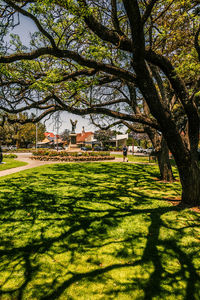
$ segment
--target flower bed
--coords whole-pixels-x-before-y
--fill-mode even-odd
[[[40,151],[35,151],[33,152],[33,156],[30,158],[33,159],[43,161],[51,161],[49,160],[58,161],[91,161],[108,160],[112,160],[116,158],[109,155],[111,154],[108,152],[73,152],[59,151],[61,152],[46,150],[38,150]]]
[[[64,156],[66,157],[58,156],[32,156],[31,159],[43,161],[76,161],[92,161],[107,160],[111,160],[115,159],[115,157],[109,156],[87,156],[89,157],[83,156],[78,157],[74,156]]]

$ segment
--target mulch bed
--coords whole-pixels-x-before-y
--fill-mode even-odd
[[[195,212],[200,213],[200,206],[196,206],[192,207],[186,204],[181,203],[181,197],[172,197],[174,198],[163,197],[163,199],[168,201],[169,202],[174,206],[178,206],[183,209],[188,208]]]

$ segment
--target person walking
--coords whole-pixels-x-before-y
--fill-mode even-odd
[[[124,145],[122,151],[123,149],[123,162],[127,161],[126,160],[126,158],[128,163],[127,152],[128,154],[128,149],[126,145]]]

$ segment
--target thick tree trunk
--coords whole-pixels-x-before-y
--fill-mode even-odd
[[[186,204],[190,206],[199,206],[200,204],[200,168],[197,161],[191,161],[191,163],[183,166],[179,167],[179,173],[182,186],[182,203]]]
[[[156,88],[150,75],[144,65],[142,65],[141,61],[134,60],[135,63],[134,68],[135,72],[136,72],[138,85],[140,89],[146,100],[152,114],[158,122],[160,126],[163,135],[167,143],[169,148],[173,155],[175,159],[179,173],[182,186],[182,203],[187,204],[190,206],[195,206],[200,205],[200,168],[196,159],[195,161],[195,155],[192,155],[191,151],[193,151],[194,146],[196,142],[192,144],[192,133],[190,137],[190,143],[193,145],[192,150],[185,142],[182,136],[181,136],[174,120],[168,109],[165,109],[156,90]],[[194,121],[192,124],[194,128]],[[196,131],[196,127],[194,131]],[[198,130],[198,123],[197,128]]]
[[[0,145],[0,164],[2,162],[3,158],[2,149]]]
[[[157,155],[159,168],[160,172],[161,180],[170,181],[170,182],[174,180],[173,172],[172,171],[171,164],[169,158],[169,150],[167,144],[163,138],[162,137],[161,148]]]
[[[155,155],[157,156],[158,160],[158,164],[160,172],[160,176],[161,180],[170,181],[170,182],[174,180],[173,174],[170,161],[169,158],[169,149],[165,140],[163,136],[158,135],[157,131],[149,127],[145,126],[144,128],[150,139],[155,150]]]

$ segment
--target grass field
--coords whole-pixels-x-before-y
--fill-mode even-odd
[[[154,157],[151,156],[149,160],[149,156],[145,156],[135,155],[129,154],[128,156],[127,154],[128,161],[131,162],[146,164],[146,163],[151,164],[158,164],[157,158],[155,162]],[[121,154],[115,154],[112,156],[115,156],[117,158],[121,158],[123,162],[123,155]],[[174,159],[170,159],[170,162],[172,166],[175,166],[176,165]]]
[[[3,161],[5,163],[1,164],[0,165],[0,171],[2,171],[8,169],[14,168],[22,166],[27,165],[27,163],[20,161],[18,161],[14,159],[4,158]]]
[[[178,181],[171,183],[166,183],[154,180],[159,174],[156,166],[118,163],[79,163],[74,164],[58,164],[36,168],[0,179],[0,233],[1,237],[0,248],[0,296],[0,300],[15,299],[58,299],[62,300],[71,299],[89,300],[104,299],[200,299],[200,216],[197,212],[171,205],[166,198],[175,198],[180,195],[180,185]]]
[[[140,156],[129,154],[131,155],[127,155],[128,161],[131,162],[145,163],[149,163],[149,157],[147,156]],[[123,161],[123,155],[121,154],[115,154],[112,156],[115,156],[117,158],[121,158]]]

